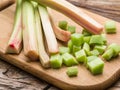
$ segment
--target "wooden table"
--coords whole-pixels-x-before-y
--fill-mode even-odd
[[[57,87],[53,86],[48,83],[33,76],[13,66],[2,60],[0,60],[0,90],[42,90],[40,89],[45,90],[60,90]],[[76,5],[77,6],[83,7],[89,9],[91,11],[104,16],[115,20],[120,22],[120,0],[100,0],[102,1],[98,0],[67,0],[70,2]],[[108,88],[110,90],[120,90],[120,80],[118,80],[115,84]]]

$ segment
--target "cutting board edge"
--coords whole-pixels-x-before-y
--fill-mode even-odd
[[[120,75],[120,67],[116,72],[116,73],[106,80],[103,81],[105,82],[98,83],[98,84],[82,86],[83,85],[74,85],[70,83],[61,81],[62,80],[57,81],[59,80],[54,78],[54,80],[52,76],[51,78],[48,74],[49,77],[47,77],[46,78],[45,73],[44,75],[45,77],[41,78],[41,77],[43,74],[41,73],[42,74],[39,73],[40,71],[33,70],[33,72],[31,72],[31,67],[30,69],[28,65],[27,67],[27,69],[24,65],[26,63],[21,63],[21,65],[22,65],[24,66],[22,66],[21,67],[19,63],[17,66],[16,62],[12,62],[14,61],[10,62],[12,61],[10,60],[14,58],[14,56],[9,55],[7,59],[6,56],[8,55],[5,55],[1,50],[0,52],[0,58],[5,61],[23,70],[37,77],[38,78],[39,78],[46,81],[47,82],[59,87],[59,88],[63,89],[76,90],[81,89],[82,90],[86,90],[101,89],[105,89],[109,87],[111,85],[116,81],[117,81],[118,78],[120,78],[119,73]]]

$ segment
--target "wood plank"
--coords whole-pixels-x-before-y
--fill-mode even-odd
[[[15,2],[15,0],[0,0],[0,11],[4,9],[9,6]]]
[[[114,19],[112,20],[120,21],[120,17],[119,19],[120,13],[120,0],[66,0],[68,1],[79,7],[87,8],[88,9],[93,12],[106,17],[109,18]]]
[[[15,65],[22,69],[27,71],[38,77],[43,77],[41,78],[45,80],[48,82],[53,82],[51,83],[57,86],[66,89],[64,88],[79,89],[88,89],[88,87],[91,89],[100,88],[101,86],[101,89],[106,87],[113,83],[118,77],[119,79],[119,61],[120,61],[119,57],[114,60],[110,62],[104,62],[106,63],[105,67],[104,72],[102,75],[94,76],[82,65],[78,65],[79,71],[83,73],[79,73],[78,77],[70,79],[70,77],[69,79],[65,73],[66,67],[64,67],[59,70],[52,70],[54,69],[45,70],[40,66],[39,62],[27,62],[28,58],[26,58],[22,52],[19,56],[15,55],[5,55],[4,52],[5,47],[7,43],[9,37],[11,33],[12,28],[14,12],[15,8],[13,5],[12,7],[8,8],[13,12],[9,12],[6,8],[6,10],[0,13],[0,28],[2,28],[2,30],[0,30],[0,33],[2,33],[2,37],[0,37],[0,47],[3,47],[1,48],[0,49],[0,54],[3,59],[4,57],[6,61]],[[52,12],[55,14],[53,14],[56,19],[55,20],[55,21],[59,20],[57,18],[59,14],[59,17],[63,17],[60,19],[65,19],[69,21],[72,24],[76,25],[78,30],[80,26],[79,26],[72,21],[66,17],[54,11]],[[120,44],[119,39],[119,35],[117,34],[112,36],[109,35],[107,36],[109,40],[109,43],[114,42]],[[94,18],[97,18],[97,22],[98,21],[103,24],[107,19],[92,13],[85,11],[87,13]],[[8,16],[8,11],[10,16],[9,18]],[[120,25],[120,24],[117,24],[118,28]],[[113,38],[116,38],[116,40],[113,40]],[[6,21],[7,18],[7,23]],[[6,26],[8,27],[5,27]],[[119,34],[119,31],[118,32]],[[57,77],[54,77],[55,76]]]

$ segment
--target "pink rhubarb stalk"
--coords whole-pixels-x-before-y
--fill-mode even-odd
[[[54,53],[58,53],[59,49],[58,48],[58,44],[53,30],[50,20],[48,12],[46,7],[42,6],[39,5],[39,11],[40,15],[43,28],[43,29],[47,43],[49,53],[54,54]]]
[[[22,10],[21,12],[22,8],[22,0],[17,0],[16,11],[15,16],[13,29],[13,33],[12,33],[9,41],[6,48],[6,53],[11,53],[18,54],[22,48],[22,20],[21,22],[22,18]]]
[[[42,4],[50,7],[64,14],[73,20],[77,23],[85,28],[90,32],[94,34],[100,34],[102,32],[103,28],[103,26],[90,17],[81,10],[75,6],[69,3],[68,1],[64,0],[33,0],[39,3],[40,4]]]

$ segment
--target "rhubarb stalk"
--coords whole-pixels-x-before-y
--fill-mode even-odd
[[[41,18],[43,29],[47,43],[49,53],[52,54],[57,53],[59,51],[58,46],[58,44],[55,36],[54,33],[50,20],[48,12],[46,7],[39,5],[39,11]]]
[[[100,34],[102,32],[103,28],[103,26],[90,17],[81,10],[75,6],[71,4],[65,0],[33,0],[39,3],[40,4],[42,4],[50,7],[64,14],[73,20],[77,23],[85,28],[90,32],[94,34]]]
[[[14,21],[13,32],[11,35],[11,36],[6,48],[6,53],[11,53],[18,54],[22,48],[22,21],[21,23],[22,17],[22,13],[21,15],[22,11],[22,0],[17,0],[16,10],[15,15]]]
[[[45,49],[45,47],[43,39],[43,34],[42,30],[41,21],[38,9],[38,7],[34,7],[35,9],[35,14],[36,28],[36,33],[38,45],[39,58],[41,63],[44,68],[46,68],[50,67],[50,59]]]
[[[55,24],[54,19],[52,16],[52,12],[51,9],[48,9],[51,22],[53,29],[57,39],[58,39],[65,42],[69,41],[71,34],[69,31],[63,30]]]
[[[23,13],[22,11],[23,15],[23,19],[22,17],[23,23],[23,36],[24,50],[25,55],[31,59],[32,60],[37,60],[39,56],[38,53],[37,39],[36,34],[35,18],[34,11],[34,7],[33,6],[29,1],[25,0],[23,3],[23,8],[22,6],[23,10],[22,8]]]

